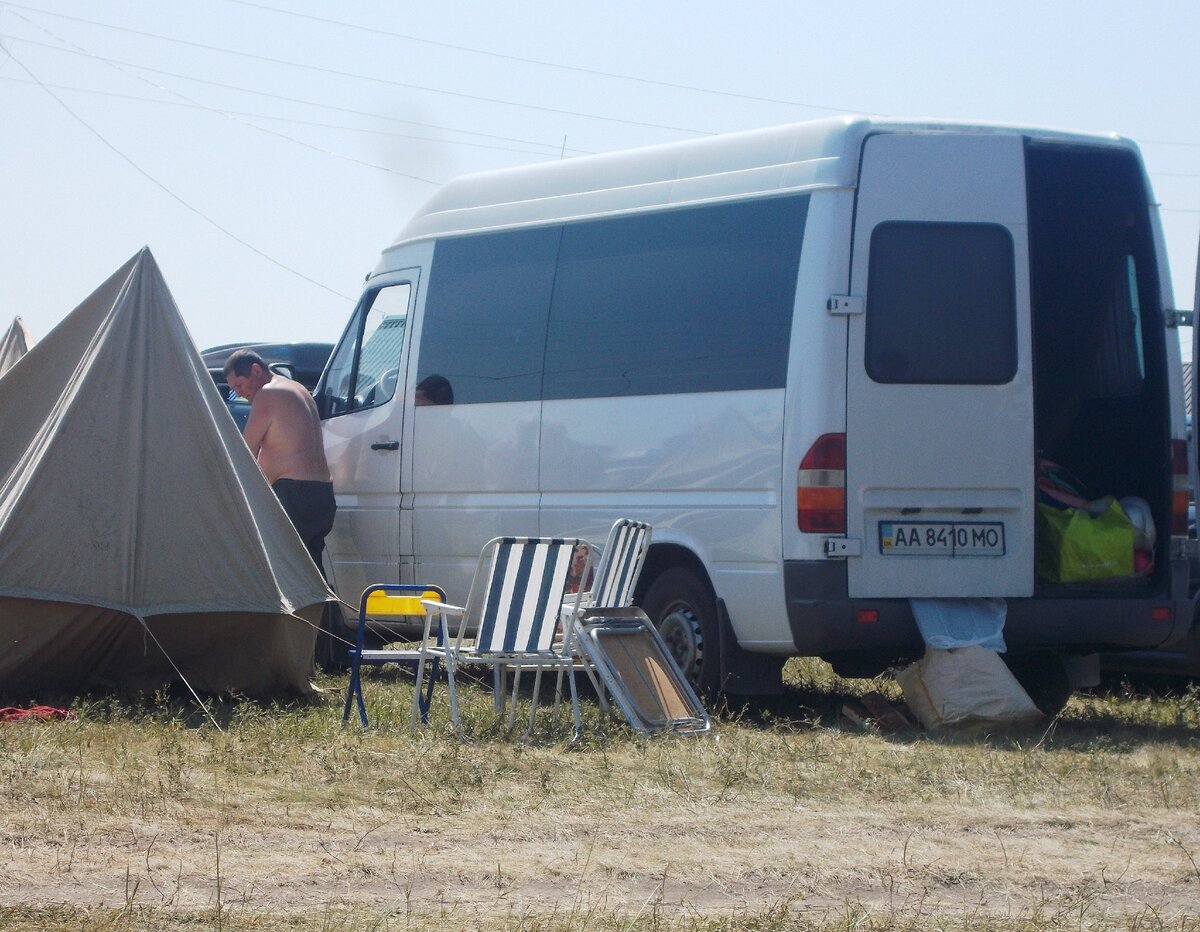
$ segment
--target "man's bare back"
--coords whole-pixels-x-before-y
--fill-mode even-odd
[[[326,482],[330,481],[330,471],[325,458],[318,414],[312,397],[304,387],[293,381],[276,376],[255,395],[245,431],[245,438],[269,483],[284,478]]]
[[[230,387],[251,402],[251,411],[243,435],[270,485],[283,478],[305,481],[329,482],[331,477],[324,451],[317,409],[310,393],[298,383],[253,365],[248,376],[239,376],[232,372],[227,374]]]

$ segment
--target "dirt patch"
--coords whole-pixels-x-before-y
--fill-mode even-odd
[[[0,729],[0,787],[7,816],[0,823],[0,907],[144,908],[172,917],[225,908],[256,916],[309,917],[344,908],[434,917],[471,916],[481,928],[506,917],[673,917],[689,929],[723,917],[736,927],[748,915],[844,917],[850,909],[923,928],[928,917],[971,923],[1016,922],[1023,928],[1089,927],[1152,915],[1162,928],[1200,914],[1200,736],[1190,710],[1174,711],[1173,731],[1064,723],[1040,737],[956,742],[913,736],[892,740],[796,720],[721,720],[709,737],[646,741],[614,726],[597,727],[581,747],[552,736],[531,742],[495,731],[487,692],[466,696],[479,723],[461,740],[437,724],[410,737],[405,726],[410,692],[401,680],[372,682],[373,713],[382,726],[369,732],[340,725],[340,703],[290,709],[239,707],[220,734],[168,710],[123,710],[73,722]]]
[[[1000,805],[872,811],[849,805],[801,806],[765,811],[746,805],[654,807],[633,798],[621,809],[563,803],[533,812],[389,813],[384,809],[362,811],[307,828],[266,818],[220,824],[221,813],[194,809],[175,822],[121,816],[89,821],[17,813],[1,837],[0,905],[149,906],[196,910],[216,905],[272,912],[304,912],[335,906],[539,913],[654,908],[697,914],[760,911],[782,903],[809,910],[836,910],[850,902],[876,910],[975,910],[998,916],[1023,915],[1045,907],[1124,914],[1151,908],[1162,914],[1200,914],[1200,878],[1187,853],[1200,850],[1200,828],[1170,819],[1129,817],[1082,808],[1052,815],[1016,811]]]

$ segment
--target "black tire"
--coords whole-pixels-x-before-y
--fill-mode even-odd
[[[337,673],[349,669],[349,660],[346,652],[349,645],[344,641],[353,639],[354,632],[346,629],[341,608],[337,603],[327,602],[324,607],[320,629],[317,635],[314,658],[316,669],[328,673]]]
[[[1052,718],[1062,711],[1073,693],[1073,688],[1062,660],[1058,656],[1047,654],[1030,654],[1032,655],[1002,656],[1013,675],[1041,712],[1048,718]]]
[[[721,684],[721,662],[715,598],[706,583],[692,571],[683,567],[675,567],[662,572],[647,589],[641,607],[659,630],[673,658],[699,693],[708,694],[717,693]]]

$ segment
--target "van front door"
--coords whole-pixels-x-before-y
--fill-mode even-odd
[[[323,423],[324,442],[338,503],[334,528],[327,540],[326,559],[334,573],[331,580],[344,602],[356,606],[366,585],[400,582],[401,552],[411,554],[411,539],[401,546],[401,447],[403,416],[403,350],[408,317],[417,289],[419,269],[394,274],[368,289],[334,353],[315,395]]]
[[[863,313],[849,316],[846,466],[848,538],[859,538],[858,555],[848,557],[849,596],[856,598],[1030,596],[1034,586],[1034,430],[1026,206],[1023,139],[1012,134],[915,134],[874,135],[865,142],[856,211],[851,278],[851,294],[863,297]]]

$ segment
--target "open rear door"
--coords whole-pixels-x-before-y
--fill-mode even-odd
[[[1196,272],[1192,310],[1192,344],[1190,373],[1192,382],[1184,388],[1188,394],[1188,430],[1190,485],[1193,501],[1200,492],[1200,462],[1196,451],[1200,448],[1197,435],[1196,411],[1198,404],[1197,386],[1200,385],[1200,375],[1197,368],[1200,363],[1200,245],[1198,245]]]
[[[848,557],[849,595],[856,598],[1030,596],[1034,585],[1034,428],[1024,144],[1016,134],[876,134],[865,141],[856,213],[851,285],[865,312],[849,316],[846,461],[848,537],[861,539],[859,555]]]

